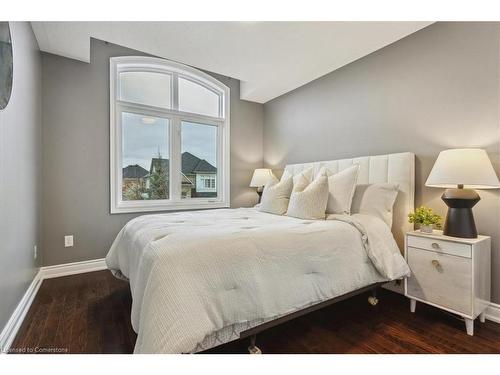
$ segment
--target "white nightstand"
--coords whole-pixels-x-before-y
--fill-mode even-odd
[[[405,257],[412,272],[411,276],[405,279],[405,295],[410,298],[410,310],[415,313],[416,302],[419,301],[462,316],[465,320],[467,333],[473,336],[473,321],[479,315],[481,323],[485,321],[484,312],[490,302],[491,274],[491,239],[487,236],[479,236],[475,239],[468,239],[444,236],[441,231],[436,231],[432,234],[426,234],[416,231],[406,233],[405,242]]]

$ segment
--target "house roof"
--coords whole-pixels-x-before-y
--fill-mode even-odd
[[[182,173],[186,175],[187,174],[193,174],[195,170],[196,167],[200,161],[200,159],[192,154],[188,152],[184,152],[183,154],[182,152]]]
[[[216,168],[206,161],[207,160],[201,159],[196,166],[194,170],[194,172],[200,172],[216,173]]]
[[[199,158],[192,154],[188,152],[184,152],[182,155],[182,173],[185,175],[200,173],[216,173],[217,169],[212,165],[205,160]],[[168,172],[169,170],[169,159],[157,158],[153,158],[151,162],[150,173],[153,173],[153,168],[158,167],[160,162],[162,167]]]
[[[123,176],[123,178],[142,178],[149,174],[148,170],[136,164],[134,165],[129,165],[122,170]]]

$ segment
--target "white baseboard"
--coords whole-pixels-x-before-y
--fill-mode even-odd
[[[38,271],[18,305],[0,334],[0,353],[4,353],[8,352],[29,309],[44,279],[46,279],[96,271],[107,269],[105,259],[97,259],[86,261],[78,262],[42,267]]]
[[[104,257],[103,259],[98,259],[64,264],[42,267],[40,271],[42,279],[47,279],[82,273],[97,271],[107,269]]]
[[[43,280],[40,277],[40,272],[39,270],[30,284],[27,290],[0,334],[0,353],[7,353],[18,332],[31,305],[38,291]]]
[[[498,304],[491,302],[487,309],[486,308],[485,318],[488,320],[498,323],[500,323],[500,304]]]

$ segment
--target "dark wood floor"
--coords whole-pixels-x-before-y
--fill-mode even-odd
[[[416,314],[410,314],[408,300],[402,296],[382,290],[379,304],[374,307],[367,304],[367,295],[361,295],[271,329],[257,336],[257,345],[266,353],[500,353],[500,325],[489,321],[483,324],[475,321],[475,337],[466,336],[463,322],[455,316],[418,303]],[[131,297],[127,283],[116,279],[107,271],[89,273],[45,280],[42,285],[12,347],[13,351],[77,353],[132,353],[136,338],[130,324]],[[212,349],[207,353],[246,353],[247,340],[241,340]]]

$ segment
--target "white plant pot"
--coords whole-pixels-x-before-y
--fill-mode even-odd
[[[427,225],[421,224],[420,227],[420,232],[430,234],[434,233],[433,232],[433,225]]]

